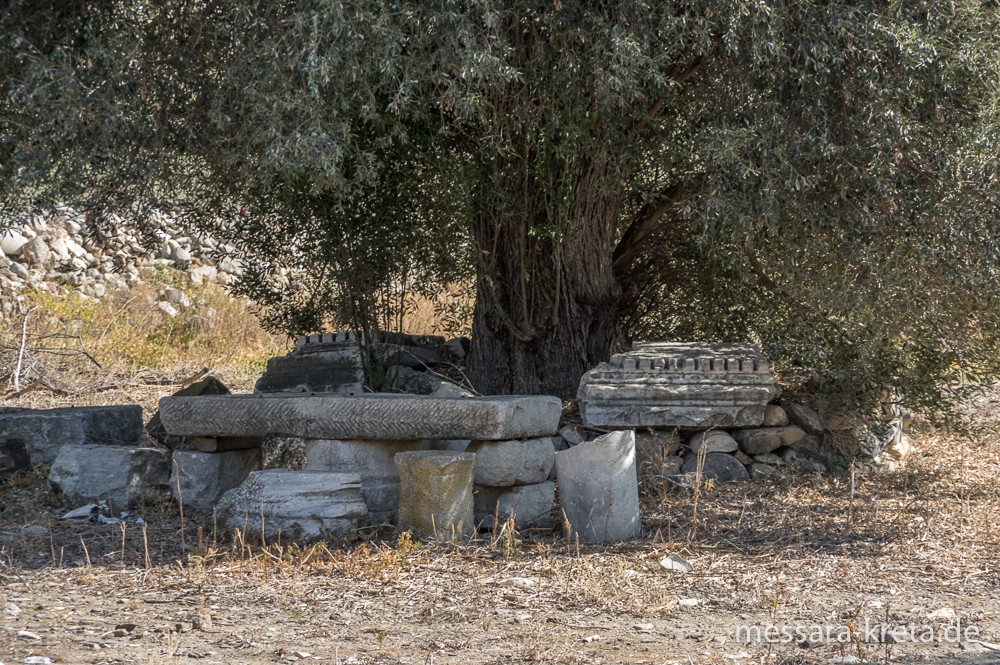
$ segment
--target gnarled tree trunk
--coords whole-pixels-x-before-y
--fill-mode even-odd
[[[470,369],[472,385],[483,394],[550,394],[565,398],[575,396],[581,374],[607,357],[619,335],[616,306],[619,293],[612,266],[621,194],[612,158],[607,154],[589,158],[577,178],[569,211],[569,222],[562,238],[532,236],[527,220],[507,217],[497,224],[497,217],[482,210],[475,232],[476,247],[480,255],[480,272],[474,316]]]

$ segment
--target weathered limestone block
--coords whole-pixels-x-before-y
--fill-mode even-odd
[[[767,361],[756,347],[724,344],[695,344],[635,343],[631,352],[613,356],[610,362],[603,363],[583,376],[578,393],[581,415],[585,425],[599,427],[635,427],[703,429],[759,426],[763,423],[765,406],[779,393]]]
[[[704,463],[701,476],[703,480],[712,478],[718,482],[736,482],[749,480],[749,475],[745,466],[732,455],[725,453],[707,453],[704,458]],[[698,455],[692,455],[686,459],[681,469],[682,473],[691,473],[696,471],[698,464]]]
[[[293,351],[287,355],[275,357],[268,360],[265,372],[256,383],[254,390],[261,393],[290,392],[295,393],[327,393],[345,395],[354,395],[363,393],[364,374],[361,355],[357,341],[352,334],[344,333],[305,336],[299,338]]]
[[[394,461],[395,455],[400,452],[428,450],[431,446],[429,441],[352,441],[319,439],[321,440],[306,440],[305,446],[306,470],[316,470],[340,473],[354,473],[360,477],[362,496],[368,508],[371,524],[394,523],[399,504],[400,488],[400,477]]]
[[[142,433],[142,408],[137,405],[99,407],[73,407],[44,410],[0,408],[0,439],[12,439],[21,441],[26,445],[33,465],[52,462],[56,457],[62,445],[81,445],[140,446]]]
[[[211,513],[225,492],[240,485],[251,472],[260,469],[262,451],[254,449],[218,453],[207,453],[187,450],[174,452],[170,488],[175,500],[182,502],[185,510],[207,515]],[[178,495],[178,483],[181,490]]]
[[[641,528],[635,456],[635,437],[632,431],[610,433],[560,452],[556,456],[556,468],[559,487],[560,502],[572,529],[571,537],[578,537],[580,542],[589,543],[627,540],[638,536]]]
[[[303,541],[310,541],[319,539],[352,540],[357,538],[357,529],[367,521],[367,508],[362,498],[360,478],[355,474],[272,469],[251,472],[240,486],[226,492],[219,502],[218,511],[228,529],[246,529],[251,534],[263,534],[267,540],[278,536]]]
[[[397,453],[394,460],[400,475],[400,498],[398,514],[398,527],[400,531],[410,530],[419,536],[455,539],[470,536],[474,530],[474,513],[473,484],[476,456],[470,452],[458,453],[428,450]]]
[[[744,452],[750,455],[757,455],[769,453],[783,446],[793,447],[804,439],[806,434],[802,429],[796,426],[737,430],[732,434]]]
[[[472,441],[465,451],[476,454],[475,484],[484,486],[503,487],[540,483],[546,480],[554,464],[555,450],[551,437],[500,441]]]
[[[376,394],[360,396],[286,395],[259,395],[168,397],[160,401],[161,420],[170,434],[188,436],[264,436],[274,434],[307,438],[352,440],[371,439],[411,440],[424,439],[464,439],[499,440],[549,436],[556,432],[562,404],[558,398],[546,396],[504,396],[469,398],[443,398],[403,395]]]
[[[87,444],[70,444],[62,447],[50,470],[49,480],[55,490],[60,493],[68,504],[80,504],[107,500],[114,510],[123,510],[127,507],[170,499],[171,452],[165,449]]]
[[[496,520],[500,527],[507,523],[512,515],[516,530],[550,527],[551,523],[551,514],[555,501],[555,483],[546,481],[539,483],[508,488],[479,486],[475,488],[474,502],[475,522],[491,529],[497,528]]]
[[[688,440],[688,445],[692,452],[697,453],[703,445],[706,449],[706,453],[732,453],[738,450],[739,446],[736,440],[725,431],[715,430],[695,433]]]

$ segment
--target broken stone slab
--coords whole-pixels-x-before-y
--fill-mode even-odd
[[[268,360],[265,372],[255,384],[254,391],[260,393],[327,393],[343,395],[357,395],[363,392],[364,373],[361,353],[357,341],[352,338],[333,341],[334,336],[322,336],[329,341],[300,342],[289,355],[274,357]]]
[[[718,482],[737,482],[749,480],[749,475],[745,466],[732,455],[725,453],[707,453],[704,457],[704,462],[701,475],[702,480],[712,479]],[[697,455],[690,455],[685,461],[681,469],[682,473],[695,473],[699,462]]]
[[[62,496],[65,502],[71,505],[103,501],[110,502],[113,511],[144,504],[170,500],[171,452],[167,449],[87,444],[70,444],[62,446],[50,470],[49,480],[54,490]]]
[[[502,487],[540,483],[546,480],[554,464],[555,450],[551,437],[498,441],[472,441],[465,451],[476,454],[475,484],[483,486]]]
[[[733,432],[733,438],[738,442],[741,449],[749,455],[759,455],[769,453],[783,446],[793,447],[803,440],[806,434],[802,429],[796,426],[737,430]]]
[[[218,504],[218,512],[227,528],[243,530],[270,540],[279,536],[305,542],[323,539],[344,541],[357,539],[357,529],[367,522],[367,508],[361,495],[361,483],[358,475],[317,471],[302,471],[282,469],[252,471],[242,484],[224,493]]]
[[[707,453],[732,453],[737,451],[739,446],[736,440],[725,431],[717,430],[695,433],[688,440],[688,445],[692,452],[697,453],[704,446]]]
[[[192,438],[172,436],[167,433],[162,424],[158,409],[146,424],[146,432],[153,438],[169,448],[174,449],[193,449],[197,446]],[[190,397],[206,395],[227,395],[231,392],[222,382],[212,375],[208,375],[176,392],[172,396],[186,396]]]
[[[512,515],[515,529],[544,528],[551,526],[551,513],[555,503],[555,485],[552,481],[507,488],[479,486],[475,488],[474,503],[475,521],[489,529],[499,528],[508,523]]]
[[[473,481],[476,462],[476,455],[467,452],[461,453],[427,450],[402,452],[395,455],[394,461],[400,476],[400,495],[398,513],[398,527],[401,532],[410,531],[421,537],[432,537],[446,539],[457,539],[471,536],[474,531],[474,514]]]
[[[604,363],[584,374],[578,393],[581,416],[586,426],[621,428],[669,428],[702,429],[742,427],[759,427],[763,422],[766,406],[779,392],[767,361],[756,347],[744,345],[709,344],[635,343],[631,352],[614,355],[608,363]]]
[[[118,406],[70,407],[44,410],[0,408],[0,439],[11,439],[23,442],[27,446],[32,465],[54,462],[61,447],[65,445],[97,445],[138,447],[141,443],[142,429],[142,408],[138,405]]]
[[[170,488],[174,499],[183,505],[184,509],[205,515],[211,514],[225,492],[239,486],[251,472],[259,469],[261,462],[261,451],[257,449],[250,449],[218,453],[208,453],[184,450],[174,452]]]
[[[585,543],[593,543],[627,540],[638,536],[641,529],[638,495],[634,431],[611,432],[558,453],[555,460],[561,505],[572,530],[568,536]]]
[[[383,441],[371,440],[361,441],[320,439],[305,441],[306,470],[316,470],[341,473],[354,473],[360,476],[362,496],[368,508],[371,524],[395,523],[400,494],[400,477],[394,459],[398,452],[429,450],[431,446],[429,441]]]
[[[185,436],[264,436],[273,434],[308,438],[351,440],[377,439],[386,440],[452,439],[503,440],[548,436],[556,433],[562,405],[558,398],[547,396],[503,396],[468,398],[448,398],[379,394],[359,396],[289,395],[259,395],[168,397],[160,401],[161,420],[170,434]]]

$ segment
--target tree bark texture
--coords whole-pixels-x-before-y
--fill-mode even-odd
[[[564,234],[537,235],[531,232],[540,225],[528,223],[530,219],[492,215],[481,210],[474,234],[480,261],[469,376],[475,388],[483,394],[549,394],[569,399],[575,396],[581,374],[607,358],[619,335],[617,311],[619,288],[614,276],[613,259],[621,194],[612,159],[607,154],[589,157],[576,179]]]

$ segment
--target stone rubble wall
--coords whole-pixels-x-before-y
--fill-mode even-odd
[[[159,245],[151,247],[144,243],[138,229],[124,221],[115,224],[108,235],[100,240],[88,224],[85,215],[63,208],[50,215],[30,218],[18,227],[0,231],[0,312],[8,316],[16,310],[16,297],[27,288],[57,294],[76,292],[88,298],[101,298],[111,291],[126,289],[142,281],[142,270],[162,266],[184,271],[195,285],[209,282],[226,285],[243,275],[242,263],[235,256],[235,247],[219,243],[211,238],[189,232],[183,226],[164,216],[157,218],[152,235]],[[288,279],[286,273],[278,278]]]

